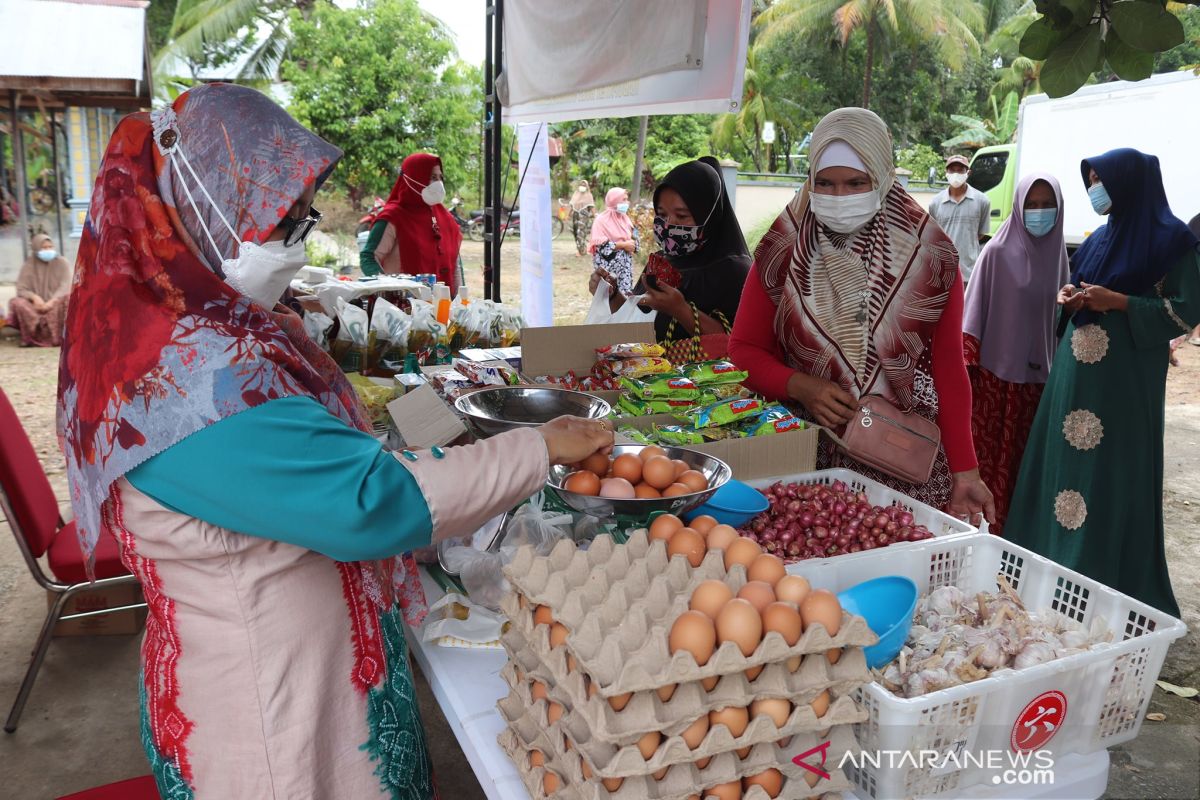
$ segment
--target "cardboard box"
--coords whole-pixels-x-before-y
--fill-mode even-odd
[[[131,635],[140,632],[146,618],[146,609],[142,608],[57,622],[53,635],[57,637],[99,635]],[[125,606],[144,601],[140,585],[132,584],[83,591],[72,597],[65,606],[64,615]],[[59,594],[47,591],[48,608],[54,606]]]
[[[688,449],[714,456],[729,465],[736,479],[746,481],[811,471],[816,468],[817,449],[821,428],[814,426],[806,429],[770,435],[736,439],[730,439],[684,446]],[[618,420],[618,428],[629,427],[646,431],[655,425],[680,424],[672,415],[660,414],[641,417],[623,417]],[[628,444],[632,442],[618,433],[616,442]]]
[[[597,348],[615,344],[656,341],[653,323],[633,323],[526,328],[521,331],[522,353],[522,372],[530,379],[544,375],[561,376],[571,371],[582,375],[590,372],[595,362]]]

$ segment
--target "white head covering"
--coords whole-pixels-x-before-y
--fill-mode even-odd
[[[856,151],[844,139],[834,139],[819,154],[816,166],[813,171],[814,175],[825,169],[833,167],[848,167],[869,174],[868,168]]]

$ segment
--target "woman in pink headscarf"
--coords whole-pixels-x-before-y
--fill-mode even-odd
[[[600,278],[607,280],[616,292],[626,296],[631,293],[633,285],[633,255],[638,250],[638,236],[636,228],[628,215],[629,205],[628,191],[620,187],[610,189],[605,198],[606,209],[597,216],[593,224],[588,251],[592,254],[595,272],[589,288],[593,294]]]

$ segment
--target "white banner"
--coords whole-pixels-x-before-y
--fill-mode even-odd
[[[524,176],[519,195],[521,271],[521,297],[522,313],[527,325],[533,327],[553,326],[553,261],[551,231],[551,181],[548,150],[548,126],[542,123],[518,125],[519,174]]]
[[[504,109],[503,122],[554,122],[568,120],[667,114],[736,112],[740,109],[749,33],[752,0],[708,0],[704,39],[703,58],[699,70],[693,67],[654,74],[621,83],[564,94],[558,97],[518,104]],[[532,38],[515,49],[506,41],[505,59],[509,70],[515,70],[514,62],[524,54],[537,53],[546,44]],[[614,40],[626,34],[618,30],[608,30]]]

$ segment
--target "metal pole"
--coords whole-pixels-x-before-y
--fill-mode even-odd
[[[642,116],[640,121],[633,180],[632,203],[636,204],[641,199],[642,179],[645,146],[648,129],[648,116]]]
[[[63,183],[61,179],[57,140],[57,133],[56,112],[51,108],[49,130],[51,137],[52,148],[53,170],[55,183],[53,195],[55,199],[58,239],[56,244],[61,254],[67,248],[64,235],[63,216],[62,212],[64,199],[61,195]]]
[[[504,163],[502,127],[502,107],[496,92],[496,79],[502,71],[503,63],[503,19],[504,7],[503,0],[493,0],[492,32],[494,37],[491,82],[492,105],[493,109],[492,170],[492,179],[494,187],[492,214],[492,226],[493,234],[486,244],[492,251],[491,266],[491,299],[496,302],[501,302],[501,248],[500,221],[503,217],[502,175],[509,165]]]
[[[483,134],[483,158],[482,162],[484,222],[483,286],[485,299],[493,300],[492,293],[492,276],[493,268],[491,242],[495,232],[493,211],[495,187],[492,180],[493,139],[498,135],[494,118],[495,90],[493,75],[493,32],[495,8],[490,1],[485,8],[485,59],[483,73],[484,113]]]
[[[28,208],[29,194],[26,180],[24,142],[20,126],[20,117],[18,108],[19,96],[15,90],[10,90],[12,141],[14,164],[14,175],[16,194],[18,201],[18,221],[22,246],[22,260],[28,260],[30,245]]]

